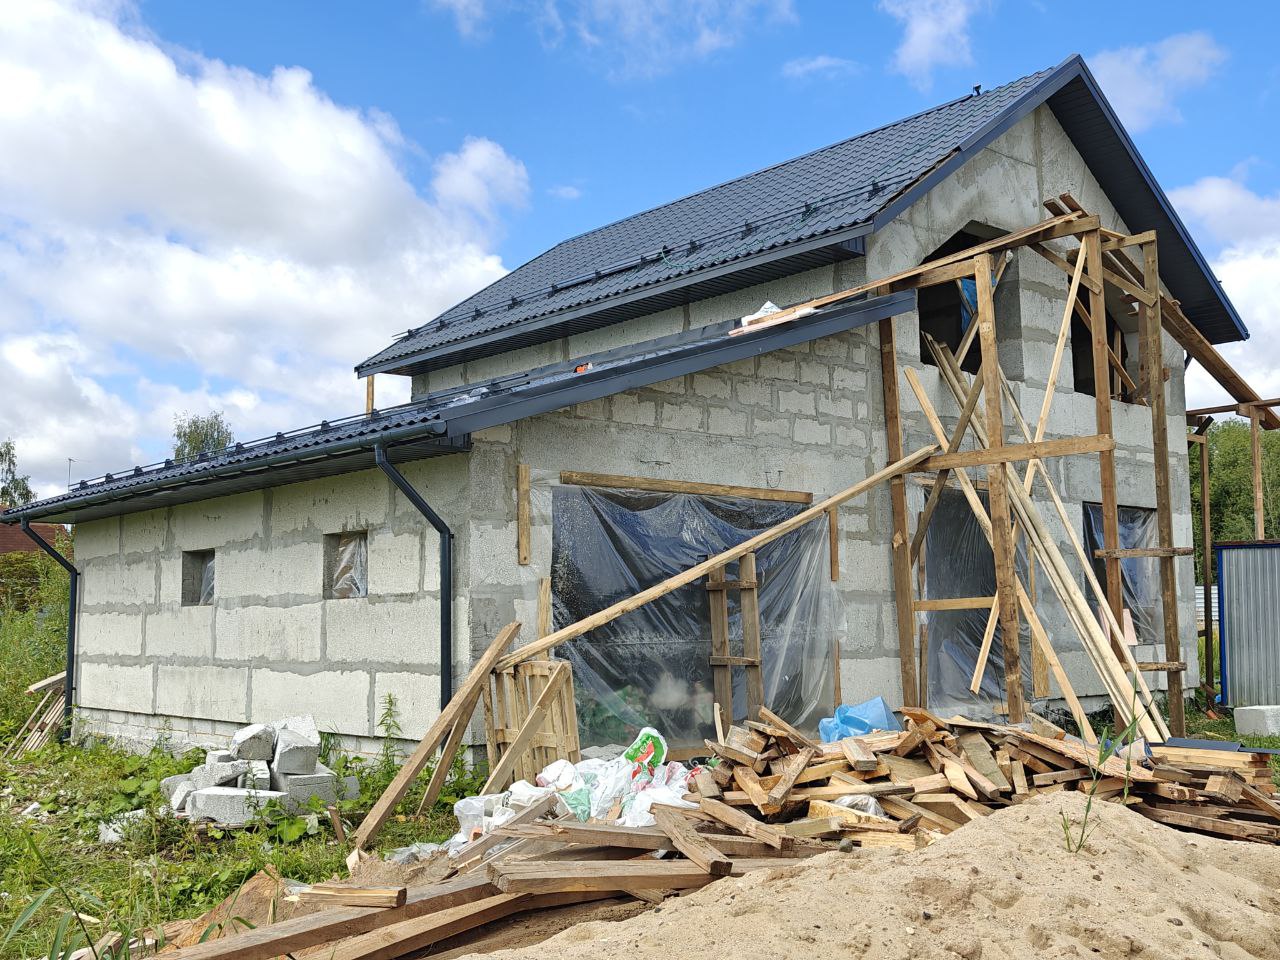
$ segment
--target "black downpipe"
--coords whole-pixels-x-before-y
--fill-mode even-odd
[[[68,619],[66,641],[66,673],[64,683],[64,708],[63,723],[58,735],[60,741],[64,741],[69,737],[75,688],[76,642],[76,620],[79,573],[75,566],[30,527],[29,522],[23,518],[19,524],[24,533],[42,550],[51,557],[69,573],[69,592]]]
[[[440,556],[440,710],[444,707],[452,698],[453,676],[452,652],[453,644],[452,608],[453,578],[452,573],[453,533],[447,524],[388,459],[383,445],[379,443],[374,446],[376,464],[399,489],[409,501],[431,524],[438,533]]]

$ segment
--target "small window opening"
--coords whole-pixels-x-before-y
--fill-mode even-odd
[[[976,313],[976,284],[969,278],[919,288],[917,303],[920,327],[920,357],[923,364],[936,365],[925,338],[926,334],[955,352]],[[956,253],[981,243],[986,239],[966,229],[960,231],[925,258],[925,262]],[[976,342],[969,350],[961,365],[962,369],[976,375],[980,368],[981,352]]]
[[[215,585],[215,554],[213,550],[183,551],[182,556],[182,573],[181,602],[183,606],[211,605],[214,601]]]
[[[325,536],[325,599],[346,599],[367,597],[368,572],[367,531],[351,531]]]
[[[1162,642],[1163,634],[1158,559],[1140,557],[1120,559],[1123,606],[1130,614],[1138,644],[1154,644]],[[1148,508],[1117,506],[1119,549],[1154,548],[1158,542],[1156,510]],[[1085,546],[1090,557],[1104,546],[1103,515],[1101,503],[1085,502],[1083,506]],[[1093,557],[1094,572],[1100,584],[1106,584],[1106,560]]]
[[[1071,334],[1071,343],[1074,389],[1076,393],[1097,396],[1093,365],[1093,349],[1091,332],[1077,312],[1073,319]],[[1128,344],[1128,332],[1109,308],[1106,312],[1107,340],[1111,352],[1119,361],[1126,374],[1133,379],[1132,359]],[[1135,398],[1132,391],[1118,374],[1114,362],[1110,362],[1108,367],[1110,395],[1123,402],[1134,402]],[[1136,317],[1129,325],[1136,325]]]

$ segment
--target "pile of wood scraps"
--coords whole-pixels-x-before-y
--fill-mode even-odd
[[[16,758],[29,751],[37,749],[48,743],[62,727],[65,716],[64,690],[65,686],[65,672],[61,672],[30,685],[27,689],[28,694],[43,694],[34,710],[0,754],[4,758]]]

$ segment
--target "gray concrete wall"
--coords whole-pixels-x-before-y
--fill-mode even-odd
[[[395,695],[404,736],[418,738],[438,712],[438,536],[379,471],[366,471],[77,525],[76,558],[84,574],[79,641],[79,730],[147,744],[166,737],[175,743],[216,743],[245,723],[266,721],[297,713],[312,713],[321,729],[342,734],[356,750],[369,747],[386,694]],[[323,536],[354,529],[368,531],[368,597],[324,599]],[[465,539],[465,456],[404,464],[403,471]],[[212,606],[183,606],[181,591],[182,551],[215,551],[216,589]]]
[[[387,689],[398,693],[405,735],[417,737],[436,711],[435,534],[379,474],[369,472],[80,526],[76,554],[86,573],[81,669],[84,727],[144,740],[170,728],[176,736],[215,739],[241,723],[307,708],[326,727],[360,739],[373,734],[379,701]],[[472,453],[405,467],[456,531],[455,614],[458,670],[512,618],[527,624],[521,642],[532,638],[537,580],[549,572],[551,529],[544,484],[566,469],[810,491],[821,498],[873,473],[887,461],[877,333],[873,326],[475,434]],[[1004,232],[1042,220],[1040,199],[1069,190],[1109,228],[1126,228],[1049,111],[1041,107],[873,237],[861,258],[574,337],[439,371],[415,380],[416,394],[742,316],[769,300],[785,306],[916,265],[956,232],[974,223]],[[891,515],[887,487],[840,509],[841,597],[848,626],[839,646],[845,701],[881,694],[893,702],[902,695],[890,566]],[[996,300],[1001,359],[1027,420],[1037,418],[1066,293],[1066,277],[1025,249],[1010,266]],[[1122,505],[1154,507],[1149,408],[1114,403],[1119,492]],[[362,602],[321,599],[322,535],[344,529],[369,529],[372,596]],[[1192,542],[1187,463],[1182,443],[1184,406],[1181,351],[1166,337],[1176,543]],[[182,549],[218,549],[219,596],[213,609],[183,608],[177,604]],[[1076,457],[1049,464],[1077,536],[1082,531],[1081,502],[1100,499],[1097,457]],[[1042,588],[1042,615],[1079,694],[1096,695],[1102,690],[1062,612]],[[1094,433],[1094,398],[1074,393],[1069,353],[1048,425],[1048,438]],[[948,425],[959,412],[932,367],[920,362],[917,318],[911,313],[895,320],[900,363],[913,367]],[[537,476],[532,564],[516,564],[516,468],[528,462]],[[1195,665],[1192,560],[1178,560],[1184,658]],[[901,383],[908,449],[934,440],[905,382]],[[922,487],[912,484],[913,509],[923,505]],[[1143,649],[1138,659],[1163,659],[1163,650]],[[1041,491],[1042,511],[1057,525]]]

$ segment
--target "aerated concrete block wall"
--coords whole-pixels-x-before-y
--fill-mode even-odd
[[[539,471],[574,470],[802,490],[829,496],[887,463],[877,332],[872,326],[476,434],[471,459],[471,630],[477,644],[512,619],[532,620],[529,599],[535,580],[549,572],[550,536],[535,526],[533,564],[519,568],[515,558],[515,476],[520,461]],[[916,265],[958,231],[977,224],[1003,233],[1047,217],[1040,200],[1069,190],[1110,229],[1126,228],[1047,107],[1038,109],[869,240],[865,259],[844,262],[586,334],[430,373],[415,380],[415,395],[754,313],[766,299],[785,306]],[[841,508],[841,593],[849,625],[840,645],[843,695],[848,703],[881,693],[896,703],[901,687],[890,562],[892,515],[886,486]],[[997,329],[1002,363],[1028,421],[1037,420],[1066,296],[1067,278],[1033,252],[1019,251],[997,293]],[[1119,503],[1154,508],[1149,407],[1114,403]],[[1181,352],[1166,336],[1176,543],[1190,543],[1191,522],[1185,457]],[[1097,697],[1103,690],[1064,613],[1042,585],[1043,618],[1079,695]],[[1049,462],[1076,536],[1083,537],[1082,502],[1101,499],[1096,455]],[[1094,434],[1094,397],[1074,393],[1069,351],[1055,395],[1046,438]],[[914,367],[945,423],[953,425],[959,409],[919,353],[918,320],[914,314],[895,319],[899,362]],[[908,450],[934,441],[920,408],[904,381],[900,383]],[[1194,600],[1190,559],[1178,561],[1184,651],[1193,649]],[[1141,648],[1137,659],[1164,659],[1163,649]],[[1056,529],[1052,506],[1040,489],[1041,508]],[[1060,549],[1075,563],[1069,540],[1061,534]],[[924,504],[919,489],[911,500],[915,511]]]
[[[402,735],[417,739],[437,714],[439,685],[438,541],[436,533],[379,471],[371,470],[82,524],[76,528],[76,558],[84,575],[80,625],[78,732],[110,736],[143,745],[165,738],[177,745],[218,743],[243,724],[311,713],[321,730],[340,733],[352,749],[371,749],[385,695],[395,695]],[[455,547],[465,554],[466,460],[456,456],[404,464],[401,469],[461,535]],[[355,530],[368,531],[368,597],[348,599],[324,599],[324,535]],[[211,550],[215,553],[216,587],[212,606],[182,605],[182,551]],[[466,616],[459,629],[462,664],[466,661]]]

